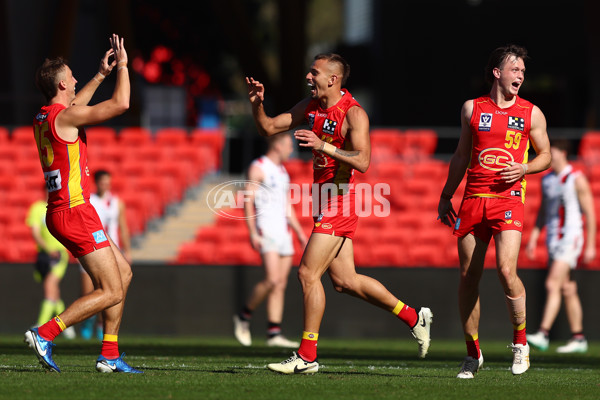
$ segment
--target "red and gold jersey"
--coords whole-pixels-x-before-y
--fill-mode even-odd
[[[346,150],[352,150],[349,138],[342,135],[342,127],[347,111],[352,107],[360,105],[347,90],[342,89],[342,98],[334,105],[326,109],[321,108],[318,100],[312,100],[305,110],[305,116],[309,123],[310,129],[323,141],[331,144],[338,148]],[[350,165],[336,160],[321,152],[313,150],[313,154],[314,182],[318,184],[328,183],[341,184],[350,184],[354,182],[354,170]]]
[[[59,211],[77,206],[89,202],[89,172],[87,164],[87,143],[85,131],[80,129],[78,138],[73,142],[64,141],[56,134],[55,122],[57,115],[67,107],[61,104],[54,104],[40,108],[40,112],[35,116],[33,124],[35,139],[44,176],[48,190],[48,212]]]
[[[510,161],[518,163],[526,163],[528,159],[529,137],[533,104],[519,97],[511,107],[501,108],[494,103],[488,95],[473,100],[473,112],[471,117],[470,126],[472,134],[472,147],[470,164],[467,173],[467,183],[465,191],[465,197],[481,196],[486,197],[502,197],[507,198],[517,196],[524,202],[526,184],[525,179],[512,183],[506,183],[501,179],[499,172],[508,166]]]

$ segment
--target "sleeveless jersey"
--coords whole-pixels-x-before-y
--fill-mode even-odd
[[[488,197],[500,197],[507,198],[518,195],[524,203],[526,183],[525,179],[512,183],[506,183],[500,179],[499,171],[510,165],[507,162],[526,163],[528,158],[529,136],[533,104],[517,96],[515,103],[507,108],[500,108],[493,102],[489,96],[483,96],[473,100],[473,112],[471,117],[470,126],[472,134],[472,147],[470,164],[467,173],[467,182],[465,192],[465,197],[479,196]]]
[[[103,197],[99,197],[96,193],[92,193],[90,197],[90,202],[94,207],[106,232],[107,232],[109,236],[118,247],[120,246],[119,239],[119,215],[120,211],[119,206],[119,201],[118,197],[109,192],[106,192]]]
[[[573,169],[572,165],[567,165],[560,173],[552,172],[545,175],[542,179],[542,192],[545,202],[545,219],[547,231],[547,243],[549,247],[557,241],[564,238],[569,239],[573,239],[583,237],[583,218],[575,186],[575,181],[577,177],[581,175],[581,172]]]
[[[89,172],[87,164],[87,143],[85,131],[80,128],[78,138],[73,142],[67,142],[60,138],[56,132],[55,120],[59,112],[67,108],[61,104],[55,104],[44,106],[35,117],[33,123],[35,139],[44,176],[48,190],[48,213],[71,208],[89,202]]]
[[[352,107],[360,105],[346,89],[341,90],[342,98],[334,105],[326,109],[321,108],[318,100],[312,100],[305,110],[305,116],[309,123],[310,128],[317,136],[321,140],[331,144],[338,148],[346,150],[352,150],[349,137],[342,137],[342,127],[347,111]],[[336,160],[321,152],[313,150],[314,183],[321,184],[325,183],[344,184],[352,184],[354,181],[354,170],[350,165]],[[350,186],[352,192],[352,185]]]
[[[252,162],[252,166],[256,166],[263,171],[265,190],[257,190],[255,198],[255,204],[257,215],[257,227],[261,232],[266,233],[270,236],[276,236],[281,235],[288,231],[287,212],[288,197],[290,181],[287,171],[283,165],[277,165],[270,159],[265,155]]]

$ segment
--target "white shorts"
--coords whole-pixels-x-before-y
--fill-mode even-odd
[[[558,240],[548,243],[549,256],[550,262],[557,260],[565,262],[573,269],[577,266],[578,260],[582,252],[584,240],[582,236],[576,235],[578,236],[566,236]]]
[[[261,232],[261,248],[260,253],[263,254],[269,252],[275,252],[282,256],[292,256],[294,253],[293,241],[291,233],[288,231],[283,232],[285,233],[275,234],[268,232]]]

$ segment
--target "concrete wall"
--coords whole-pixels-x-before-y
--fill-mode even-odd
[[[232,326],[231,317],[237,311],[252,287],[262,276],[262,269],[254,267],[134,265],[134,279],[128,295],[121,333],[149,335],[231,335]],[[457,303],[458,270],[454,269],[424,268],[366,268],[358,271],[382,281],[392,293],[411,306],[429,306],[435,314],[432,334],[434,338],[462,338]],[[409,337],[407,328],[390,314],[357,299],[334,292],[326,275],[323,279],[327,298],[327,305],[320,337]],[[21,333],[36,321],[43,288],[32,280],[32,265],[0,265],[0,333]],[[482,312],[480,339],[505,339],[510,342],[512,332],[502,291],[495,270],[485,270],[480,289]],[[576,271],[584,310],[584,329],[589,339],[600,339],[600,321],[598,307],[600,296],[596,289],[600,284],[600,271]],[[520,275],[527,289],[528,328],[531,332],[538,328],[545,296],[543,283],[545,270],[521,270]],[[300,286],[293,270],[289,280],[283,326],[284,334],[297,339],[302,330],[302,299]],[[68,304],[77,298],[79,290],[79,266],[71,265],[62,283],[63,299]],[[560,313],[552,333],[552,338],[563,340],[570,336],[564,312]],[[266,325],[264,305],[255,314],[252,327],[254,337],[263,337]]]

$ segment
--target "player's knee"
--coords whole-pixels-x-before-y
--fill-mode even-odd
[[[545,281],[545,285],[546,291],[551,292],[557,292],[561,290],[561,286],[559,281],[558,280],[551,277],[550,277]]]
[[[310,268],[303,264],[301,264],[298,270],[298,274],[297,275],[299,280],[302,285],[310,284],[314,282],[316,280],[320,280],[320,277],[317,277]]]
[[[577,286],[576,282],[572,281],[566,281],[562,286],[562,295],[565,297],[569,297],[573,296],[577,294]]]
[[[513,282],[516,278],[517,277],[515,269],[508,266],[500,266],[498,269],[498,274],[501,280],[506,283]]]

